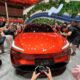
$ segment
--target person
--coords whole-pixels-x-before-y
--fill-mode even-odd
[[[48,80],[53,80],[51,71],[49,67],[47,67],[48,71],[49,72],[43,71],[43,73],[47,76]],[[37,80],[37,79],[40,75],[42,73],[37,73],[37,75],[35,71],[34,70],[31,80]]]
[[[19,24],[18,25],[17,23],[16,28],[15,36],[22,32],[23,28],[22,30],[23,25]]]
[[[54,26],[57,33],[58,32],[59,33],[61,29],[61,27],[58,22],[57,23],[56,21]]]
[[[8,46],[9,51],[11,48],[12,43],[14,36],[15,38],[16,29],[16,25],[12,24],[14,23],[10,23],[6,26],[5,27],[3,31],[3,34],[6,38],[6,42]]]
[[[66,26],[64,29],[65,30],[68,32],[64,33],[60,33],[64,36],[66,36],[69,42],[72,43],[72,47],[71,45],[73,51],[72,54],[73,55],[77,53],[75,52],[77,47],[79,47],[80,41],[80,31],[78,26],[78,22],[76,21],[72,21],[71,26],[67,28]]]
[[[10,35],[14,37],[15,35],[16,30],[17,26],[12,23],[10,23],[7,28],[3,31],[5,35]]]
[[[61,27],[61,29],[60,34],[65,37],[67,38],[68,34],[67,35],[68,31],[69,31],[66,23],[63,23]]]

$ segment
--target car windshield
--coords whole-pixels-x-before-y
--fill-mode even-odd
[[[29,24],[25,27],[24,32],[53,32],[52,28],[48,25],[46,24],[33,24],[31,23]]]

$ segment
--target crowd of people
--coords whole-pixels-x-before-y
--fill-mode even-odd
[[[12,42],[15,36],[21,32],[24,26],[24,24],[14,23],[5,23],[5,22],[2,24],[0,24],[0,54],[4,53],[5,51],[4,46],[5,40],[8,46],[9,51],[11,48]],[[0,59],[0,64],[1,66],[2,62]]]
[[[79,48],[80,40],[80,27],[79,22],[75,21],[70,22],[72,23],[66,23],[66,22],[59,24],[58,25],[58,21],[57,23],[56,21],[54,25],[51,25],[51,27],[55,33],[56,32],[59,33],[63,36],[70,42],[72,46],[71,46],[73,50],[72,54],[76,54],[75,50],[76,52],[76,48]],[[25,25],[26,24],[12,23],[5,23],[5,24],[1,26],[4,26],[0,28],[0,51],[1,49],[0,53],[4,53],[4,51],[3,44],[5,40],[6,40],[9,46],[10,46],[12,42],[11,42],[9,42],[12,41],[12,39],[24,29]],[[9,41],[9,39],[11,40]]]
[[[53,30],[53,31],[58,33],[65,37],[70,43],[71,45],[72,50],[73,50],[71,54],[73,55],[76,54],[76,49],[79,48],[80,40],[80,26],[79,22],[75,21],[70,22],[72,23],[66,23],[66,22],[59,24],[58,25],[58,21],[57,23],[56,21],[54,25],[51,25],[51,27]],[[11,45],[13,40],[16,35],[17,35],[24,29],[25,25],[26,24],[12,23],[5,23],[5,25],[2,25],[1,29],[0,27],[0,54],[5,52],[4,47],[4,42],[6,41],[8,45],[8,48],[11,49]],[[80,80],[80,66],[79,65],[74,69],[72,71],[73,76],[77,79],[75,80]],[[44,71],[43,70],[44,74],[48,77],[48,80],[53,80],[52,77],[51,71],[49,67],[46,68],[49,70],[48,73]],[[37,75],[34,70],[31,80],[36,80],[40,74],[41,73],[37,73]],[[1,66],[2,62],[0,59],[0,64]]]
[[[63,36],[69,41],[71,46],[70,47],[72,48],[73,52],[71,53],[72,55],[76,54],[76,49],[79,48],[80,40],[80,26],[79,22],[75,21],[70,22],[72,23],[67,23],[65,22],[61,24],[60,25],[56,22],[54,26],[52,26],[52,27],[54,31],[59,33]]]

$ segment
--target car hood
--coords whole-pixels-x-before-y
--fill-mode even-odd
[[[23,52],[27,54],[46,54],[57,53],[62,51],[62,47],[66,44],[66,42],[65,38],[64,38],[60,35],[56,33],[23,33],[19,35],[14,39],[14,41],[15,45],[20,48],[24,50]]]

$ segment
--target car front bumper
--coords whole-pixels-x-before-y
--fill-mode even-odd
[[[25,70],[30,69],[30,71],[33,67],[33,70],[36,65],[35,60],[26,60],[28,59],[24,60],[26,59],[21,59],[17,60],[14,56],[11,56],[11,61],[14,67],[18,69],[20,68],[25,71]],[[48,65],[45,66],[49,66],[53,68],[59,68],[64,66],[68,63],[70,59],[70,55],[66,55],[66,56],[58,58],[54,59],[56,58],[53,59],[53,63],[52,63]]]

